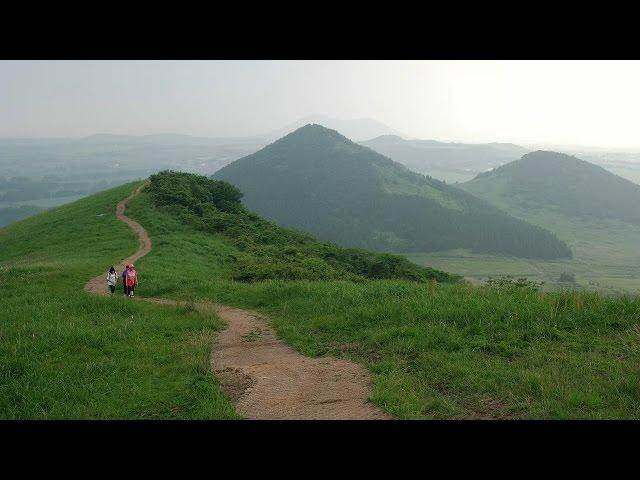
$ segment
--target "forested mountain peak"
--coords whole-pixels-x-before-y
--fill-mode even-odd
[[[305,230],[344,246],[356,246],[382,251],[430,251],[454,248],[470,248],[476,251],[535,257],[553,258],[571,255],[569,249],[549,232],[516,219],[481,200],[432,178],[414,172],[369,148],[354,143],[336,131],[316,124],[308,124],[253,154],[240,159],[222,168],[213,176],[234,183],[245,194],[244,202],[247,207],[283,225]]]

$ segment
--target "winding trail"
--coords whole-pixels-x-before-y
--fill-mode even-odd
[[[277,338],[266,318],[254,312],[205,302],[198,302],[193,306],[202,313],[218,315],[227,324],[227,328],[221,332],[213,346],[211,358],[211,366],[222,386],[234,403],[238,413],[247,419],[389,419],[388,415],[368,402],[371,384],[368,370],[353,362],[329,357],[321,358],[305,357]],[[118,264],[116,271],[121,272],[126,264],[135,262],[151,251],[151,240],[143,227],[125,214],[128,201],[135,197],[147,184],[143,184],[116,206],[116,217],[126,223],[138,236],[140,244],[138,251]],[[86,283],[85,290],[96,295],[109,295],[106,284],[106,271]],[[181,303],[171,299],[134,297],[139,300],[168,305],[176,305]]]

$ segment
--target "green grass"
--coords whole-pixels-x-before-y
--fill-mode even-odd
[[[373,372],[372,402],[400,418],[640,418],[640,298],[581,292],[539,292],[527,289],[504,290],[460,284],[420,283],[407,280],[271,280],[249,283],[232,280],[238,247],[233,240],[183,223],[184,218],[153,206],[149,193],[132,200],[129,213],[146,227],[153,240],[153,252],[136,263],[140,276],[139,296],[161,296],[191,300],[204,299],[268,313],[279,336],[305,355],[333,355],[358,361]],[[4,295],[0,321],[0,417],[4,418],[235,418],[235,413],[210,372],[208,360],[213,337],[222,324],[191,309],[133,302],[121,297],[97,298],[82,292],[84,282],[135,250],[137,243],[131,231],[114,217],[115,204],[135,187],[131,184],[31,218],[0,231],[0,283]]]
[[[206,299],[268,313],[279,336],[305,355],[333,355],[352,359],[368,367],[373,375],[372,402],[399,418],[640,418],[640,298],[631,296],[609,297],[595,293],[573,292],[546,293],[529,290],[508,291],[452,284],[421,284],[404,280],[330,281],[267,281],[251,283],[236,282],[225,278],[225,254],[234,250],[232,244],[181,225],[167,213],[154,208],[148,195],[142,195],[131,204],[131,215],[147,227],[155,246],[151,254],[137,263],[145,279],[144,294]]]
[[[516,217],[549,230],[566,242],[573,252],[573,260],[551,261],[525,260],[489,255],[469,255],[465,252],[453,251],[410,255],[409,258],[419,264],[427,264],[482,281],[490,274],[510,274],[517,271],[528,277],[543,280],[552,286],[563,271],[574,273],[581,287],[606,293],[640,293],[640,227],[629,212],[630,199],[626,203],[616,196],[627,192],[628,199],[637,198],[637,189],[629,189],[628,182],[617,179],[595,165],[581,164],[575,160],[558,162],[556,180],[546,173],[524,173],[516,169],[524,167],[515,163],[479,177],[461,187],[485,199]],[[607,209],[604,216],[593,203],[595,198],[600,198]],[[565,183],[571,187],[560,187],[563,177]],[[535,169],[535,164],[544,159],[538,159],[529,168]],[[530,181],[537,185],[532,188]],[[565,168],[573,173],[566,173]]]
[[[0,230],[0,288],[2,292],[2,307],[0,314],[0,419],[119,418],[236,418],[233,408],[221,391],[209,368],[209,356],[214,335],[223,326],[219,320],[187,309],[134,302],[120,296],[99,298],[82,291],[85,282],[136,250],[138,243],[132,231],[115,217],[115,205],[135,187],[129,184],[35,216]]]
[[[417,264],[426,265],[464,276],[473,280],[484,281],[490,276],[505,275],[515,275],[545,281],[549,287],[557,287],[556,283],[562,272],[574,273],[580,287],[611,294],[640,293],[640,227],[616,220],[574,220],[547,212],[543,215],[528,218],[535,224],[544,225],[568,243],[574,253],[574,258],[570,260],[550,260],[528,259],[491,255],[472,254],[467,250],[453,250],[440,252],[407,254],[408,258]]]

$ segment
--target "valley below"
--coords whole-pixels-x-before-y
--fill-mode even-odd
[[[611,294],[640,294],[640,226],[614,220],[571,220],[545,211],[531,222],[544,225],[556,232],[561,239],[566,240],[573,253],[573,258],[549,260],[543,259],[529,259],[505,256],[473,253],[467,249],[455,249],[437,252],[406,254],[407,258],[420,265],[428,265],[463,276],[476,283],[482,283],[493,277],[506,276],[521,277],[544,283],[545,290],[574,288],[591,290]],[[560,282],[560,277],[563,273],[573,275],[576,282]],[[526,217],[531,221],[533,216]]]

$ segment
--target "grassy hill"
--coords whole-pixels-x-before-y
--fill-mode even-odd
[[[487,170],[518,159],[529,150],[519,146],[507,143],[469,144],[440,142],[432,140],[407,140],[395,135],[383,135],[360,143],[404,165],[413,171],[434,177],[451,183],[469,180],[478,174]]]
[[[218,230],[225,215],[234,215],[236,190],[200,177],[165,173],[155,178],[150,187],[130,203],[128,214],[148,229],[154,249],[136,265],[140,275],[139,296],[160,296],[190,301],[204,299],[268,313],[279,336],[305,355],[335,355],[354,360],[371,369],[373,380],[372,402],[399,418],[640,418],[639,336],[640,300],[636,297],[605,297],[592,293],[563,292],[547,294],[525,286],[476,287],[461,283],[365,278],[314,280],[285,280],[277,277],[258,281],[237,281],[238,264],[232,259],[242,254],[263,260],[253,246],[267,247],[272,236],[289,239],[289,232],[254,218],[241,209],[230,230]],[[140,303],[120,297],[91,297],[82,288],[86,281],[138,247],[133,233],[114,216],[115,205],[138,185],[132,183],[49,211],[0,230],[0,281],[3,291],[3,308],[0,312],[0,418],[235,418],[233,408],[219,389],[208,363],[211,344],[222,323],[191,308]],[[185,195],[202,195],[207,199],[197,207],[184,204]],[[304,258],[322,243],[302,243],[298,250]]]
[[[469,182],[459,185],[463,189],[483,198],[519,218],[551,230],[570,245],[576,261],[590,265],[593,271],[603,267],[610,271],[614,269],[627,271],[629,266],[640,264],[640,252],[637,247],[640,241],[640,187],[632,182],[617,176],[600,167],[574,157],[560,153],[539,151],[526,155],[520,160],[481,175]],[[629,274],[633,276],[640,274],[639,270]]]
[[[239,187],[244,194],[243,203],[251,210],[286,226],[308,231],[342,246],[355,246],[380,251],[410,252],[419,251],[425,252],[457,248],[470,248],[477,252],[488,252],[526,257],[553,258],[572,256],[570,250],[550,232],[511,217],[483,201],[434,179],[415,173],[370,149],[352,142],[335,131],[316,125],[309,125],[299,129],[256,153],[235,161],[217,172],[213,178],[225,180]]]
[[[546,210],[574,218],[616,219],[634,224],[640,225],[640,186],[609,172],[603,168],[572,156],[556,152],[538,151],[524,156],[519,160],[479,175],[474,179],[460,186],[466,190],[508,210],[517,213],[529,211],[542,211]]]
[[[233,408],[210,373],[209,360],[210,344],[223,322],[188,309],[132,302],[118,295],[112,298],[91,296],[82,289],[86,281],[137,250],[137,240],[132,231],[115,217],[115,205],[135,188],[136,184],[128,184],[43,213],[0,229],[0,287],[3,293],[0,318],[0,419],[103,418],[237,418]]]
[[[549,285],[555,285],[563,272],[575,274],[579,285],[609,293],[640,292],[640,226],[637,222],[640,199],[640,187],[595,165],[564,154],[540,151],[524,155],[522,159],[478,176],[471,181],[458,185],[463,189],[488,201],[516,217],[550,230],[568,244],[574,254],[573,259],[549,260],[540,259],[532,260],[507,259],[489,255],[472,255],[469,251],[454,250],[432,254],[415,254],[411,256],[413,260],[477,279],[503,274],[513,274],[544,281]]]

